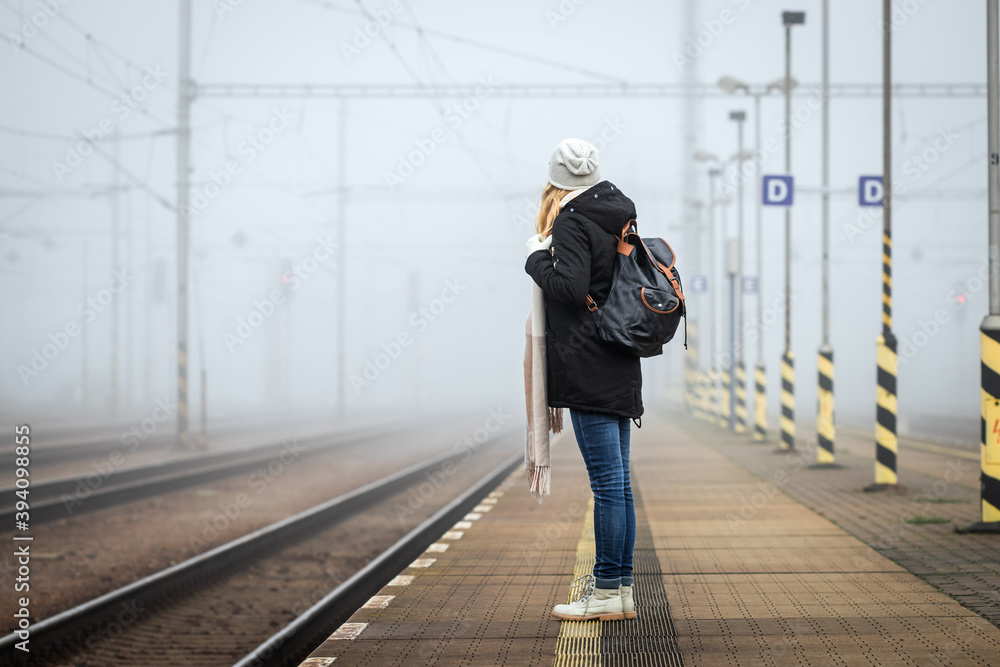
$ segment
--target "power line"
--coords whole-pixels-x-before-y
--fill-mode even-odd
[[[395,99],[432,97],[457,99],[474,96],[481,83],[455,84],[421,84],[342,84],[313,83],[293,84],[205,83],[197,85],[198,97],[247,97]],[[530,84],[493,83],[491,97],[547,99],[552,98],[632,98],[641,99],[683,97],[690,95],[702,98],[732,97],[715,84],[703,83],[690,86],[680,83],[623,83],[617,84],[534,83]],[[985,98],[986,85],[974,83],[953,84],[941,83],[916,83],[912,84],[892,84],[893,97],[942,98]],[[851,98],[877,98],[881,96],[881,86],[874,84],[830,84],[830,97]],[[807,97],[820,95],[820,84],[801,84],[793,92],[792,97]],[[750,86],[750,94],[765,94],[766,85]]]
[[[621,78],[590,70],[562,62],[551,60],[479,41],[466,38],[439,30],[423,29],[416,25],[400,21],[394,21],[392,25],[412,30],[422,30],[427,34],[467,46],[503,54],[515,58],[558,69],[610,81],[625,82]],[[345,7],[337,6],[322,0],[298,0],[301,2],[332,11],[351,14],[357,16],[357,12]]]

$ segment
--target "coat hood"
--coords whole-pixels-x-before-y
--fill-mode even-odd
[[[626,223],[636,217],[636,212],[634,203],[609,181],[603,181],[589,188],[566,203],[563,212],[579,215],[590,220],[612,235],[618,236]]]

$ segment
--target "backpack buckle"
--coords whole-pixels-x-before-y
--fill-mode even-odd
[[[591,313],[597,312],[598,308],[595,302],[592,297],[588,294],[586,298],[586,304],[588,308]]]

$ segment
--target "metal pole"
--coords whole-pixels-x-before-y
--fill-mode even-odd
[[[135,308],[134,289],[129,289],[127,296],[126,320],[127,324],[126,334],[127,338],[125,385],[125,399],[126,409],[130,410],[133,406],[134,354]],[[126,256],[129,275],[134,275],[134,227],[133,200],[131,190],[127,190],[125,195],[127,228],[125,241],[126,247]]]
[[[204,450],[208,448],[207,417],[207,362],[205,353],[204,336],[203,300],[204,296],[203,285],[201,278],[203,274],[203,263],[199,262],[196,266],[194,283],[195,291],[196,325],[200,382],[199,396],[200,410],[200,431],[196,442],[198,449]]]
[[[720,397],[721,411],[719,421],[719,425],[724,428],[731,428],[733,387],[732,388],[735,361],[731,351],[726,344],[727,354],[722,356],[726,362],[721,368]],[[721,234],[724,238],[729,234],[727,218],[729,199],[725,195],[720,202],[721,206],[720,226]],[[721,274],[728,277],[728,267],[724,264]],[[722,325],[718,328],[723,335],[722,340],[725,341],[726,333]],[[729,256],[725,244],[723,248],[724,260]],[[723,314],[720,318],[720,324],[727,317]]]
[[[81,369],[81,406],[86,409],[88,402],[88,336],[87,334],[88,326],[86,322],[81,322],[81,348],[82,352]],[[83,245],[82,288],[82,297],[81,302],[86,302],[88,296],[89,244],[88,240],[84,239]]]
[[[829,15],[828,0],[823,0],[822,7],[822,88],[823,94],[822,117],[822,322],[822,342],[818,351],[817,368],[818,383],[817,402],[817,464],[830,465],[835,463],[834,448],[835,433],[833,380],[834,376],[833,350],[830,340],[830,306],[829,283],[830,261],[830,238],[829,215],[830,210],[829,145]]]
[[[729,345],[730,365],[731,370],[737,353],[736,332],[736,301],[738,273],[730,271],[729,275],[730,299],[729,317],[730,327]],[[728,428],[732,431],[737,431],[736,410],[736,394],[735,387],[732,387],[729,394]],[[735,377],[735,373],[731,373],[731,378]]]
[[[346,200],[347,196],[346,173],[346,146],[347,100],[342,98],[339,105],[340,126],[339,131],[338,177],[339,181],[338,200],[338,243],[337,247],[338,259],[336,292],[337,296],[336,308],[337,312],[337,411],[339,416],[344,416],[346,392],[345,336],[346,300],[346,264],[345,253],[346,231]]]
[[[200,380],[200,431],[198,439],[198,445],[199,449],[208,449],[207,416],[207,373],[204,358],[201,359]]]
[[[981,417],[983,426],[981,448],[981,520],[965,531],[986,532],[1000,532],[1000,101],[998,97],[998,79],[1000,75],[1000,46],[998,42],[998,0],[987,0],[988,143],[989,147],[988,178],[989,312],[981,324]]]
[[[791,96],[791,72],[790,68],[791,48],[791,25],[785,25],[785,116],[784,130],[785,150],[785,174],[791,174],[791,108],[790,104]],[[785,260],[784,264],[785,280],[785,343],[784,348],[787,353],[791,348],[790,258],[791,220],[791,207],[785,207]]]
[[[822,116],[822,344],[828,348],[830,341],[829,288],[829,252],[830,248],[829,227],[830,182],[829,177],[829,101],[829,25],[828,0],[822,0],[822,90],[823,95]]]
[[[178,106],[177,201],[177,398],[178,417],[177,422],[177,447],[187,449],[191,446],[189,433],[187,352],[188,344],[188,253],[189,230],[188,207],[190,158],[190,117],[191,95],[190,67],[191,57],[191,0],[180,0],[180,22]]]
[[[785,256],[784,260],[785,286],[785,335],[784,354],[782,360],[782,410],[781,427],[782,433],[780,445],[781,450],[795,450],[794,391],[794,355],[791,348],[791,208],[785,207]],[[785,151],[785,172],[791,174],[791,38],[791,24],[785,23],[785,121],[784,125]]]
[[[153,288],[150,273],[152,265],[151,240],[151,224],[150,209],[153,199],[147,197],[147,211],[145,225],[144,245],[145,249],[145,278],[144,282],[145,296],[143,300],[145,352],[143,363],[143,395],[144,399],[143,404],[148,406],[151,401],[151,359],[153,355],[154,346],[152,342],[151,311],[151,303],[153,299]]]
[[[111,243],[111,273],[119,271],[120,253],[119,243],[120,231],[120,186],[119,171],[117,167],[120,163],[119,156],[120,143],[117,131],[112,138],[114,142],[114,149],[113,182],[111,196],[112,218]],[[119,395],[119,316],[119,299],[116,295],[111,304],[111,348],[110,371],[110,387],[109,402],[112,416],[116,416],[118,412]]]
[[[875,436],[876,441],[875,464],[875,483],[865,488],[872,491],[898,487],[897,465],[898,444],[896,427],[897,399],[897,374],[898,362],[895,336],[892,332],[892,227],[891,223],[892,203],[892,188],[891,80],[891,0],[883,0],[883,202],[884,216],[883,239],[883,272],[882,285],[883,299],[882,332],[877,341],[877,402]]]
[[[761,151],[761,94],[757,92],[754,96],[755,110],[755,158],[757,162],[755,194],[756,200],[756,271],[757,293],[756,297],[757,315],[757,365],[755,371],[755,421],[753,438],[756,442],[765,440],[767,428],[766,382],[766,372],[764,360],[763,313],[763,286],[762,277],[763,273],[762,248],[762,176]]]
[[[735,291],[736,363],[733,392],[735,399],[735,433],[746,433],[746,389],[743,321],[743,278],[744,232],[743,169],[744,131],[745,112],[739,111],[737,118],[738,137],[737,170],[737,243],[738,260],[735,281]]]
[[[718,374],[717,370],[716,347],[717,329],[717,298],[716,293],[717,287],[716,262],[718,249],[716,244],[715,217],[716,191],[716,179],[719,173],[718,168],[712,168],[708,170],[709,182],[708,205],[708,257],[707,266],[708,288],[707,298],[708,306],[707,330],[708,350],[708,383],[707,392],[709,403],[709,420],[719,420],[721,413],[721,406],[719,399],[717,381]]]

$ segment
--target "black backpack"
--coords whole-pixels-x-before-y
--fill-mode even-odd
[[[679,274],[675,266],[676,257],[670,246],[661,238],[640,238],[634,218],[624,225],[618,241],[618,249],[610,291],[606,302],[599,308],[591,296],[587,296],[586,305],[594,317],[599,336],[605,341],[626,347],[640,357],[652,357],[662,353],[662,346],[673,338],[682,317],[686,318],[686,307]]]

